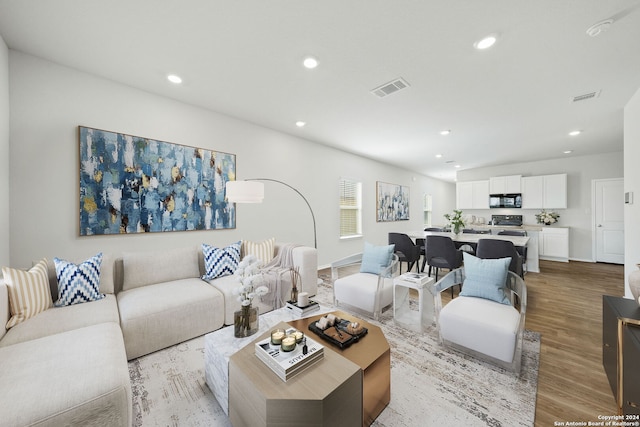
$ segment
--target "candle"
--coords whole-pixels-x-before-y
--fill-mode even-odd
[[[298,306],[301,307],[305,307],[309,305],[309,294],[306,292],[300,292],[298,295]]]
[[[291,335],[289,335],[282,339],[281,350],[284,352],[288,352],[294,350],[296,346],[296,340],[295,336]]]
[[[276,329],[271,332],[271,343],[275,345],[281,345],[282,341],[285,336],[285,331],[282,329]]]
[[[300,343],[303,339],[304,337],[304,333],[301,331],[296,330],[296,331],[291,334],[295,337],[296,343]]]

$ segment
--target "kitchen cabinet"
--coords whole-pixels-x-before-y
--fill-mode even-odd
[[[568,262],[569,250],[569,228],[543,227],[538,237],[539,254],[539,258],[558,261]]]
[[[521,193],[521,175],[514,175],[510,176],[491,177],[489,180],[489,194],[514,194]]]
[[[567,174],[555,174],[550,175],[523,177],[521,181],[522,197],[522,209],[563,209],[567,207]]]
[[[456,184],[456,203],[457,209],[489,209],[489,180],[484,180],[482,181],[474,181],[460,182]]]
[[[634,300],[625,298],[603,295],[602,312],[603,325],[602,336],[602,356],[603,366],[613,393],[614,398],[618,399],[618,356],[617,352],[618,346],[618,319],[629,319],[634,322],[640,320],[640,308]],[[640,367],[637,362],[640,357],[640,327],[624,323],[622,337],[623,341],[622,362],[622,397],[622,414],[640,414]]]

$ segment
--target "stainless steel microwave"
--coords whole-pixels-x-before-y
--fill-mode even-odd
[[[489,196],[489,208],[522,208],[522,198],[521,194],[493,194]]]

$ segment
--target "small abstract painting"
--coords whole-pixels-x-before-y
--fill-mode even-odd
[[[79,207],[80,212],[79,231],[80,236],[197,230],[230,229],[235,227],[235,206],[225,200],[225,183],[235,179],[236,159],[234,154],[225,153],[80,126],[79,131],[80,188]]]
[[[381,182],[377,181],[377,222],[383,222],[409,220],[409,203],[410,199],[409,194],[409,187]]]

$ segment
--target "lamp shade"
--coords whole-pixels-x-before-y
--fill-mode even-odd
[[[264,184],[256,181],[228,181],[226,184],[226,194],[227,200],[231,203],[262,203],[264,196]]]

